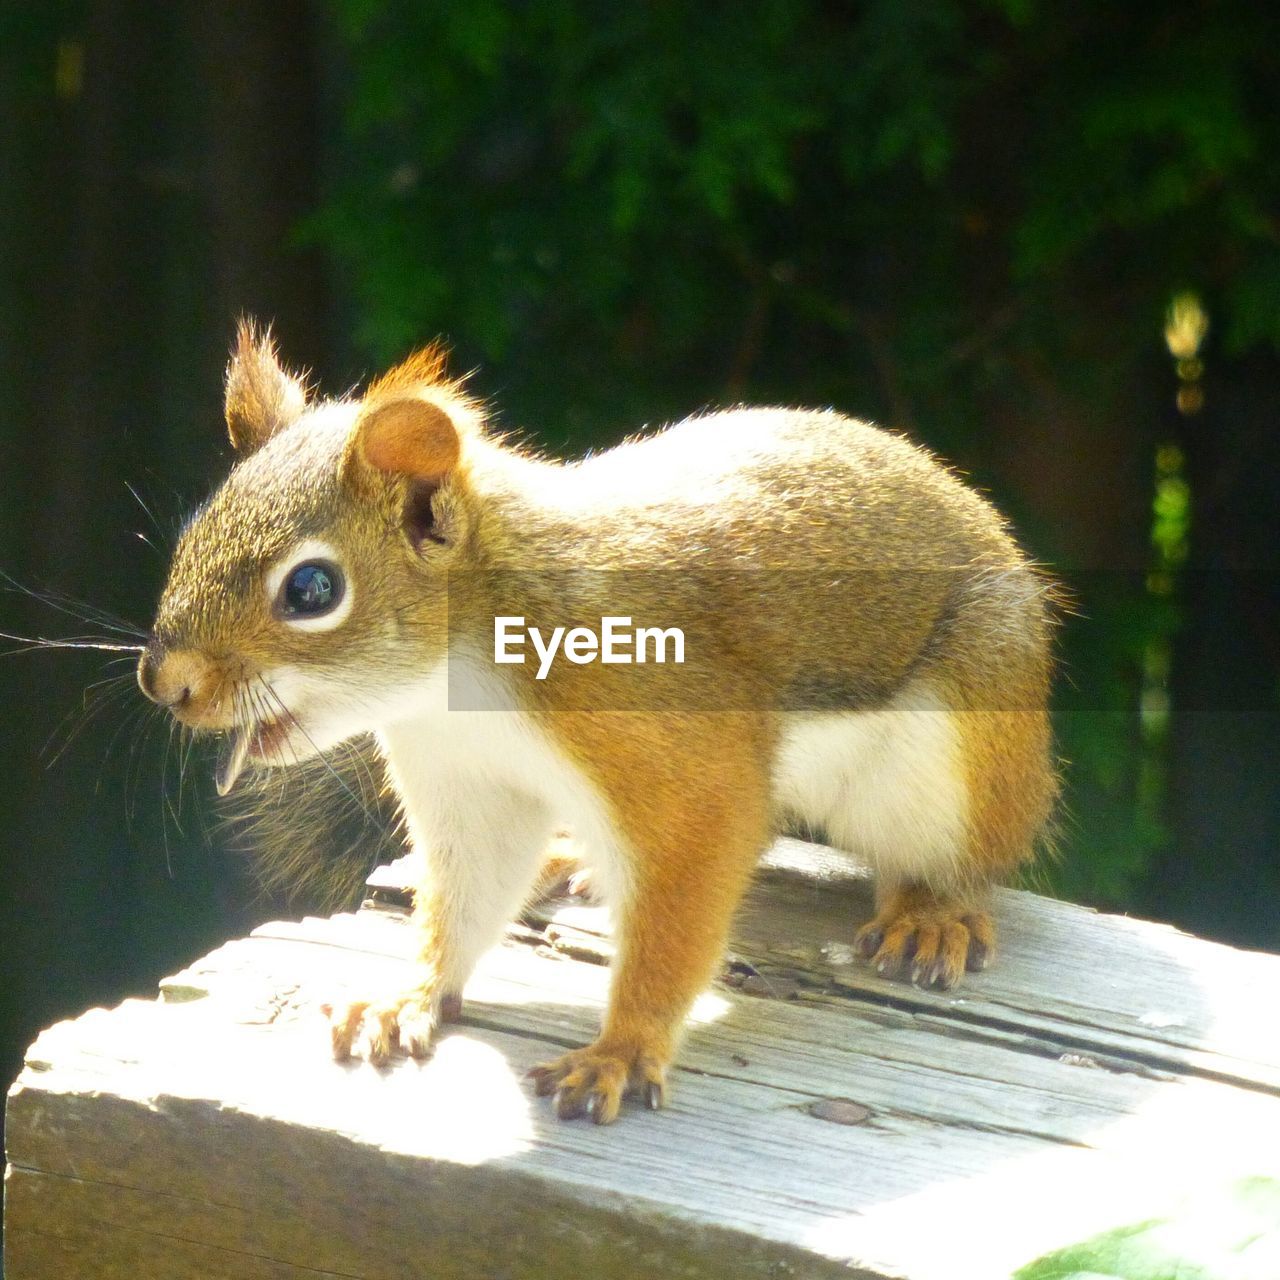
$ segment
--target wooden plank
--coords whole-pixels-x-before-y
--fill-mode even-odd
[[[516,1099],[461,1032],[454,1032],[437,1055],[443,1066],[419,1081],[423,1115],[409,1113],[405,1089],[378,1100],[359,1120],[363,1140],[353,1142],[327,1127],[351,1109],[270,1118],[200,1099],[91,1100],[59,1110],[44,1096],[44,1126],[77,1130],[75,1183],[166,1187],[157,1227],[163,1232],[175,1214],[183,1237],[215,1248],[227,1246],[340,1273],[381,1277],[415,1257],[447,1257],[439,1273],[535,1275],[549,1256],[570,1273],[618,1275],[619,1253],[641,1252],[673,1275],[755,1274],[749,1258],[801,1230],[820,1241],[819,1257],[805,1257],[803,1274],[822,1274],[821,1253],[888,1235],[911,1274],[969,1274],[950,1256],[932,1259],[942,1270],[922,1271],[893,1206],[933,1187],[914,1210],[939,1231],[959,1228],[942,1189],[980,1169],[1033,1162],[1042,1156],[1033,1140],[979,1132],[941,1142],[937,1128],[887,1113],[873,1125],[848,1129],[815,1121],[781,1091],[692,1079],[677,1110],[633,1131],[558,1126],[526,1111],[478,1134],[485,1117]],[[524,1039],[485,1039],[517,1072],[545,1048]],[[991,1204],[953,1243],[971,1250],[991,1226]],[[58,1151],[25,1144],[12,1158],[55,1163]],[[1143,1164],[1113,1172],[1111,1194],[1127,1180],[1144,1186]],[[1059,1179],[1092,1186],[1091,1172],[1066,1164]],[[590,1237],[590,1250],[562,1238],[568,1222]],[[759,1274],[788,1260],[778,1247]],[[725,1221],[736,1222],[740,1234],[723,1237]],[[645,1235],[644,1226],[655,1221],[666,1229]],[[876,1222],[876,1206],[884,1205],[888,1222]],[[1064,1148],[1064,1163],[1084,1154]],[[503,1224],[496,1241],[486,1223]],[[991,1268],[990,1246],[977,1255]],[[728,1252],[709,1247],[708,1234]]]
[[[142,1003],[80,1025],[74,1046],[44,1043],[44,1058],[56,1061],[73,1099],[90,1101],[49,1130],[50,1081],[41,1082],[42,1125],[25,1130],[21,1105],[12,1108],[14,1164],[72,1175],[57,1163],[68,1133],[77,1132],[75,1177],[174,1188],[195,1200],[217,1199],[233,1186],[261,1211],[271,1187],[288,1184],[287,1157],[267,1166],[267,1186],[258,1182],[272,1147],[308,1135],[307,1168],[338,1169],[331,1184],[293,1181],[289,1200],[320,1204],[350,1227],[337,1208],[346,1194],[361,1203],[352,1149],[331,1155],[314,1137],[328,1135],[336,1117],[357,1118],[356,1146],[482,1166],[509,1190],[513,1164],[537,1169],[547,1184],[625,1197],[628,1219],[643,1207],[677,1217],[692,1203],[703,1222],[732,1223],[745,1233],[794,1244],[833,1226],[852,1203],[863,1207],[827,1247],[855,1249],[842,1260],[861,1261],[860,1237],[875,1240],[876,1205],[923,1196],[931,1222],[949,1220],[935,1188],[972,1180],[975,1171],[1031,1162],[1047,1177],[1109,1189],[1102,1202],[1137,1209],[1126,1183],[1153,1190],[1154,1165],[1181,1151],[1208,1151],[1217,1135],[1242,1127],[1231,1101],[1256,1104],[1256,1097],[1207,1082],[1190,1082],[1134,1132],[1113,1131],[1135,1100],[1115,1097],[1111,1113],[1094,1102],[1072,1112],[1080,1081],[1152,1090],[1161,1083],[1113,1077],[1006,1050],[1005,1073],[1057,1067],[1060,1079],[1045,1114],[1058,1150],[1046,1153],[1035,1129],[1024,1135],[1002,1120],[1007,1086],[968,1077],[974,1063],[961,1060],[954,1075],[973,1088],[959,1094],[946,1085],[947,1061],[912,1073],[894,1063],[892,1046],[881,1046],[879,1072],[872,1056],[851,1050],[849,1067],[812,1072],[813,1048],[832,1054],[829,1023],[841,1014],[772,1002],[743,1000],[735,1007],[737,1035],[721,1041],[724,1017],[692,1035],[673,1112],[632,1121],[635,1132],[556,1125],[521,1089],[517,1075],[553,1047],[535,1037],[455,1030],[425,1069],[405,1063],[386,1075],[323,1063],[318,1024],[259,1022],[261,1002],[245,1010],[254,1021],[230,1026],[213,999],[184,1005],[182,1025],[174,1026],[173,1009]],[[527,976],[526,996],[543,995],[543,1007],[519,1002],[512,982],[479,983],[474,999],[484,1017],[520,1008],[538,1024],[549,1011],[557,1039],[583,1039],[599,1000],[588,997],[600,970],[535,956],[541,971]],[[831,1085],[871,1107],[873,1124],[851,1130],[813,1120],[802,1108]],[[143,1105],[122,1143],[93,1094],[107,1086]],[[821,1028],[808,1027],[801,1087],[787,1088],[799,1052],[781,1033],[778,1022],[807,1024],[814,1015],[826,1020]],[[1098,1172],[1068,1173],[1085,1149],[1125,1151],[1131,1153],[1102,1180]],[[1246,1105],[1254,1154],[1270,1161],[1277,1134],[1273,1105],[1267,1129]],[[255,1115],[268,1129],[229,1144],[229,1115]],[[120,1150],[161,1154],[159,1167],[121,1168]],[[278,966],[290,949],[305,967],[324,949],[314,943],[275,948]],[[364,1262],[303,1254],[308,1264],[342,1272]],[[216,1114],[179,1106],[175,1086],[193,1102],[217,1097]],[[157,1110],[179,1122],[160,1134],[146,1132]],[[221,1164],[199,1154],[216,1128]],[[485,966],[515,959],[525,968],[530,957],[498,952]],[[707,1174],[734,1170],[733,1185],[715,1184]],[[1064,1143],[1064,1113],[1080,1125]],[[498,1188],[485,1186],[475,1202],[493,1202]],[[159,1107],[152,1091],[161,1080],[166,1089]],[[284,1029],[291,1051],[280,1057]],[[192,1134],[198,1149],[183,1156]],[[1061,1207],[1047,1214],[1061,1226]],[[351,952],[339,960],[350,974]]]
[[[992,1280],[1050,1249],[1166,1209],[1172,1199],[1253,1172],[1273,1172],[1280,1143],[1280,1102],[1265,1080],[1274,1044],[1258,1035],[1258,1062],[1228,1020],[1229,1053],[1218,1046],[1213,1018],[1198,1014],[1176,1028],[1118,1015],[1123,988],[1147,1011],[1140,972],[1101,992],[1098,1029],[1082,1009],[1088,981],[1043,961],[1048,926],[1105,944],[1107,920],[1060,904],[1002,898],[1009,979],[997,967],[954,996],[923,993],[849,970],[840,952],[866,905],[865,885],[842,870],[817,887],[775,866],[745,914],[735,947],[761,968],[760,988],[793,998],[756,998],[720,985],[699,1002],[666,1112],[629,1114],[614,1128],[556,1122],[522,1079],[527,1067],[594,1034],[607,988],[599,910],[561,904],[488,955],[467,991],[463,1025],[449,1029],[428,1063],[398,1062],[388,1071],[329,1062],[317,1004],[342,992],[394,988],[406,979],[413,935],[399,916],[383,911],[270,925],[215,952],[165,984],[165,1002],[133,1001],[50,1028],[33,1047],[9,1105],[9,1280],[76,1275],[507,1276],[866,1276]],[[1273,958],[1226,951],[1156,926],[1150,936],[1122,921],[1120,951],[1161,968],[1164,989],[1180,974],[1214,994],[1218,973],[1271,973]],[[814,1103],[847,1097],[866,1111],[862,1124],[840,1125],[813,1114]],[[1041,992],[1033,1001],[1030,976],[1039,963]],[[178,1240],[170,1256],[155,1241]]]

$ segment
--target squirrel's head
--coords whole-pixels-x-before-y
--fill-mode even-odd
[[[137,678],[145,694],[193,729],[227,733],[227,744],[218,771],[219,791],[228,791],[247,762],[282,765],[308,757],[384,721],[396,703],[422,687],[447,647],[446,575],[466,557],[471,525],[465,482],[467,442],[478,437],[481,419],[476,404],[445,376],[443,350],[431,346],[375,382],[362,398],[313,403],[302,380],[281,368],[272,338],[243,321],[226,374],[226,424],[240,460],[212,499],[194,515],[179,540]]]

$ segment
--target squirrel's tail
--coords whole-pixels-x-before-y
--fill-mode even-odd
[[[391,861],[405,852],[396,803],[387,785],[382,758],[368,735],[352,740],[320,756],[285,768],[256,770],[246,776],[222,805],[226,823],[233,833],[233,846],[248,855],[253,873],[267,895],[278,895],[291,905],[322,913],[357,905],[365,879],[375,864]]]

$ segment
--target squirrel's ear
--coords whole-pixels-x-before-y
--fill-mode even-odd
[[[367,465],[384,474],[437,483],[454,470],[461,456],[458,429],[445,409],[425,397],[406,397],[378,402],[365,408],[358,419],[353,444],[355,453]]]
[[[227,368],[225,382],[225,414],[231,443],[238,452],[247,454],[257,449],[273,435],[296,421],[306,409],[307,392],[304,382],[286,371],[279,363],[275,342],[268,330],[260,331],[251,319],[243,318],[238,322],[236,343]]]

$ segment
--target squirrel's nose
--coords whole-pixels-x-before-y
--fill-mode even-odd
[[[199,651],[187,649],[167,652],[153,641],[141,654],[137,673],[138,683],[143,693],[152,701],[174,712],[188,712],[198,715],[206,711],[216,674],[214,664]]]

